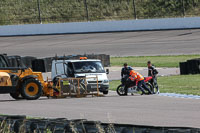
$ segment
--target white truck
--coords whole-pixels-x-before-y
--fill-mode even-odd
[[[91,90],[97,90],[97,77],[98,79],[98,85],[99,91],[103,93],[104,94],[108,94],[109,88],[109,81],[107,77],[107,74],[109,74],[109,70],[108,69],[105,71],[103,66],[100,60],[92,59],[88,59],[84,57],[85,58],[83,58],[79,60],[53,60],[52,65],[52,69],[51,78],[53,79],[59,76],[63,78],[73,78],[86,77],[87,84],[87,88],[88,88]]]

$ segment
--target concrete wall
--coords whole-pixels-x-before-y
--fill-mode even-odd
[[[123,31],[127,31],[148,30],[160,30],[177,29],[196,28],[200,28],[200,17],[190,17],[188,18],[175,18],[155,19],[131,20],[113,21],[106,21],[86,22],[62,23],[48,24],[34,24],[20,25],[16,25],[0,26],[0,36],[25,35],[32,35],[49,34],[53,34],[74,33],[82,33],[103,32],[108,32]]]

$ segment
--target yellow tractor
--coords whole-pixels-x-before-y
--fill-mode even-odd
[[[9,62],[8,60],[8,56],[4,54],[0,54],[0,94],[3,94],[8,93],[15,99],[22,99],[33,100],[37,99],[41,96],[43,95],[48,96],[52,89],[50,82],[45,82],[44,80],[41,72],[33,72],[31,68],[24,67],[22,62],[21,57],[16,58],[17,64],[18,67],[12,67]]]

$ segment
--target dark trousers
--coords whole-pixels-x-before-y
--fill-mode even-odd
[[[139,80],[137,87],[143,92],[141,93],[145,93],[144,89],[148,91],[150,93],[152,93],[148,87],[147,87],[145,82],[143,81],[145,80],[141,80],[140,82]]]
[[[159,90],[157,81],[157,77],[153,77],[150,81],[151,85],[152,83],[153,88],[156,88],[158,93]]]

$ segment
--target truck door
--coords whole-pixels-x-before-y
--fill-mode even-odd
[[[62,62],[63,63],[59,62],[61,63],[56,63],[55,66],[55,73],[54,77],[51,78],[53,78],[57,76],[61,76],[63,78],[67,78],[68,77],[67,70],[67,64]]]

